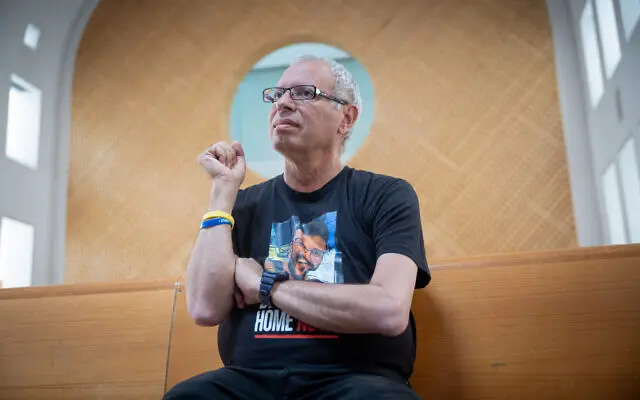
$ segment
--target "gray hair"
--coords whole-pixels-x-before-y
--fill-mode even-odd
[[[329,66],[335,80],[334,96],[349,103],[354,105],[358,110],[360,115],[362,115],[363,103],[358,85],[350,72],[341,64],[331,59],[328,59],[312,55],[302,55],[294,60],[290,65],[306,61],[323,61]],[[353,130],[353,125],[347,133],[345,137],[345,143],[350,137]],[[342,108],[342,104],[336,103],[338,109]]]

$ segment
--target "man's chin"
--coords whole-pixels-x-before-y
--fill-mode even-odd
[[[306,157],[305,155],[309,149],[309,145],[300,141],[299,136],[295,135],[287,136],[282,136],[274,135],[271,142],[273,149],[284,157],[293,160],[297,160],[301,157]]]
[[[280,135],[274,132],[271,136],[271,140],[272,148],[277,151],[282,153],[284,151],[291,146],[290,139],[290,138],[283,135]]]

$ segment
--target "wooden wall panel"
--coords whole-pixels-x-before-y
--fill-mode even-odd
[[[78,51],[73,92],[67,231],[66,282],[151,278],[182,274],[198,228],[198,221],[207,205],[208,181],[195,162],[196,155],[210,144],[228,138],[230,105],[237,86],[254,62],[280,46],[301,41],[317,41],[335,45],[353,54],[368,70],[374,84],[376,113],[370,135],[351,162],[352,166],[407,178],[419,193],[428,256],[439,257],[570,247],[576,246],[571,202],[554,71],[552,43],[544,0],[410,0],[388,1],[366,0],[343,1],[174,0],[102,0],[89,23]],[[250,172],[245,183],[252,184],[261,179]]]
[[[175,288],[174,282],[167,279],[158,282],[104,283],[0,290],[0,399],[64,399],[77,398],[160,399],[164,393],[167,362]]]

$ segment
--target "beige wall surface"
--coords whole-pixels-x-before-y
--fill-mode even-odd
[[[216,141],[229,139],[229,109],[238,84],[258,59],[281,46],[304,41],[324,42],[347,50],[366,67],[374,84],[376,112],[369,137],[349,164],[354,167],[402,177],[412,183],[419,194],[427,255],[440,257],[576,247],[576,240],[554,69],[552,43],[545,3],[541,0],[355,1],[152,1],[103,0],[89,22],[78,51],[73,91],[65,282],[75,282],[164,277],[182,274],[208,200],[209,182],[195,161],[197,154]],[[244,185],[259,182],[262,178],[250,171]]]

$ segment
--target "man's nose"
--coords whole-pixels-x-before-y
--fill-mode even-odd
[[[286,109],[291,111],[295,109],[295,103],[290,94],[290,91],[287,90],[275,103],[277,109],[279,110]]]

